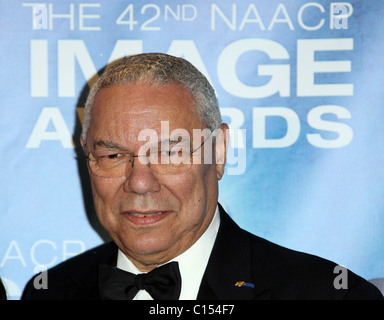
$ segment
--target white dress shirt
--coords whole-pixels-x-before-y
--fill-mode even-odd
[[[212,220],[209,226],[202,236],[197,240],[195,244],[183,253],[170,261],[178,261],[182,282],[179,300],[195,300],[197,297],[201,281],[205,271],[216,237],[220,223],[220,219],[218,207],[216,207],[216,211]],[[141,273],[140,270],[118,249],[117,268],[136,274]],[[144,290],[140,290],[134,298],[133,300],[152,300],[152,297]]]

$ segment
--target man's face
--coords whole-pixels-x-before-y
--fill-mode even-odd
[[[223,175],[224,165],[216,165],[214,158],[211,164],[193,164],[188,170],[175,174],[157,174],[147,165],[135,159],[134,166],[123,177],[101,177],[90,172],[95,207],[99,220],[122,251],[143,271],[147,271],[162,263],[168,261],[186,250],[199,238],[209,225],[214,214],[218,198],[218,181]],[[145,141],[138,141],[139,132],[145,129],[153,129],[161,139],[161,121],[169,121],[169,133],[176,129],[186,129],[193,138],[193,129],[202,129],[207,128],[196,112],[192,97],[186,89],[176,84],[157,86],[140,83],[117,85],[101,89],[95,98],[87,141],[87,151],[92,152],[98,149],[112,146],[117,151],[128,151],[136,155]],[[225,151],[221,153],[225,158]]]

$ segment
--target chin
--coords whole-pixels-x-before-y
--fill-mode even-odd
[[[121,240],[122,245],[125,250],[122,249],[120,245],[118,245],[128,256],[133,255],[137,256],[141,256],[145,259],[146,257],[150,258],[152,256],[163,255],[161,254],[167,252],[170,247],[171,247],[170,243],[171,241],[160,238],[155,237],[151,237],[147,235],[142,236],[142,238],[138,237],[133,237],[125,238]]]

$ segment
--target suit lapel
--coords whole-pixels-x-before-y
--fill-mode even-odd
[[[95,257],[86,269],[85,272],[82,272],[83,276],[71,276],[66,278],[65,285],[65,299],[72,300],[99,300],[101,299],[99,291],[98,282],[98,268],[100,264],[116,265],[117,257],[117,246],[112,242],[107,244],[103,251],[98,254],[95,254]]]
[[[254,272],[252,272],[251,241],[248,233],[237,226],[219,204],[220,214],[220,226],[214,246],[199,290],[198,299],[207,300],[213,299],[226,300],[235,300],[268,299],[270,296],[270,291],[259,283],[254,278]],[[234,285],[241,281],[254,285],[254,287],[246,286],[239,287]]]

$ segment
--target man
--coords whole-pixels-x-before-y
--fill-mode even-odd
[[[127,57],[107,69],[92,88],[86,103],[85,119],[81,141],[88,163],[95,208],[100,222],[114,240],[68,260],[48,271],[48,289],[36,290],[31,279],[24,292],[23,299],[298,299],[380,299],[381,295],[375,287],[348,270],[347,289],[336,289],[334,285],[336,264],[322,259],[283,248],[248,233],[237,226],[218,203],[218,181],[223,177],[226,154],[228,126],[222,123],[216,96],[206,78],[187,61],[164,54],[152,53]]]

